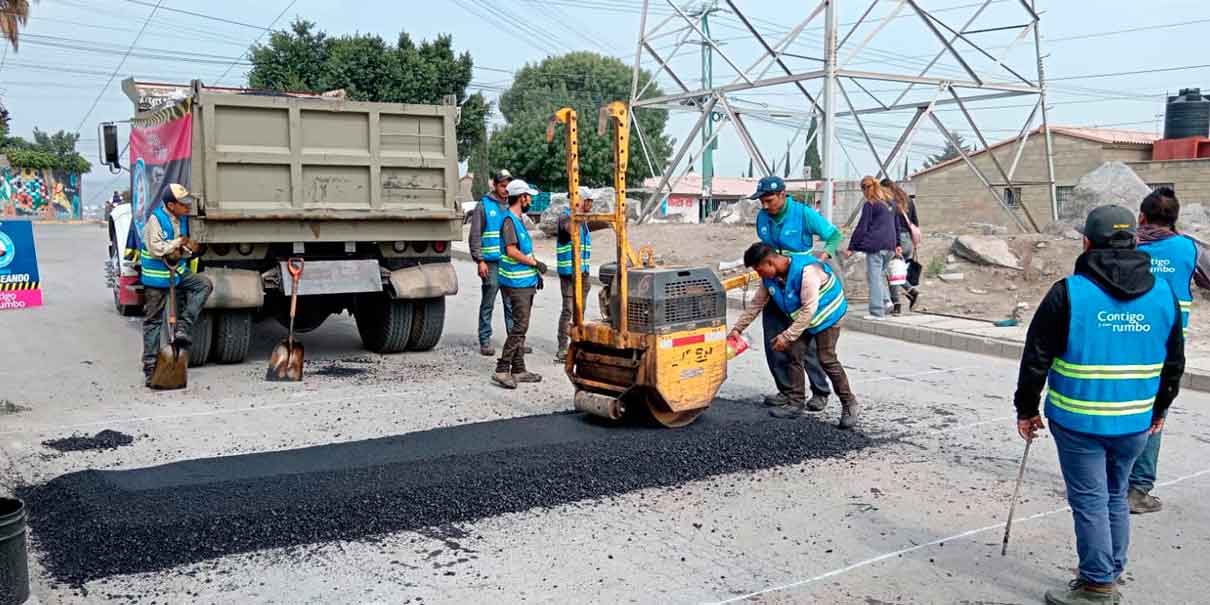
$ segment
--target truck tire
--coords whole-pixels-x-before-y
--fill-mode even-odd
[[[211,361],[222,364],[233,364],[242,362],[246,356],[251,342],[252,320],[252,315],[249,310],[241,309],[227,309],[216,312],[213,319],[213,340],[211,344]]]
[[[408,351],[427,351],[433,349],[440,340],[443,329],[445,310],[445,297],[439,297],[414,301],[413,305],[414,309],[410,335],[406,347]]]
[[[192,344],[189,350],[190,355],[188,367],[199,367],[204,365],[209,357],[212,346],[213,324],[211,312],[203,311],[193,325],[190,334]]]
[[[405,350],[412,332],[413,312],[412,300],[391,300],[385,292],[359,295],[356,304],[355,319],[360,336],[366,349],[381,354],[399,353]]]

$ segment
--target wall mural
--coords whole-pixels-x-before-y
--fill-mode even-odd
[[[0,216],[23,216],[59,220],[78,220],[82,218],[81,179],[79,174],[55,170],[0,167]]]

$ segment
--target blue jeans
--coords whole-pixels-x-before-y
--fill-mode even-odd
[[[1146,446],[1134,465],[1129,478],[1129,486],[1148,494],[1154,486],[1157,478],[1158,458],[1161,446],[1162,432],[1149,436]]]
[[[1105,584],[1115,582],[1125,567],[1129,543],[1130,513],[1126,499],[1129,471],[1147,443],[1147,432],[1118,436],[1102,436],[1069,431],[1051,420],[1050,429],[1056,443],[1061,469],[1066,485],[1068,502],[1072,510],[1079,563],[1079,576],[1088,581]]]
[[[881,317],[887,314],[886,308],[891,302],[888,283],[885,272],[890,261],[894,256],[894,250],[885,250],[876,252],[866,252],[866,260],[867,276],[869,295],[869,315]]]
[[[494,262],[487,262],[488,271],[487,277],[482,280],[481,291],[482,295],[479,313],[478,338],[481,345],[490,343],[492,334],[492,318],[495,302],[499,292],[498,263]],[[513,321],[511,304],[507,297],[502,297],[506,333],[511,332],[513,325]]]

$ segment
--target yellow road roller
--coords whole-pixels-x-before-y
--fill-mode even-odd
[[[575,387],[574,407],[584,412],[618,422],[627,417],[646,417],[668,428],[687,426],[708,408],[726,376],[726,294],[722,283],[710,268],[655,266],[649,246],[636,255],[627,241],[626,175],[630,119],[627,105],[614,101],[601,109],[598,134],[605,135],[613,127],[615,201],[611,213],[578,213],[579,163],[576,111],[562,107],[551,119],[546,138],[552,141],[557,123],[565,125],[575,288],[575,310],[565,371]],[[607,224],[617,233],[616,262],[612,271],[602,268],[601,279],[606,291],[602,299],[604,321],[585,321],[580,246],[580,224]]]

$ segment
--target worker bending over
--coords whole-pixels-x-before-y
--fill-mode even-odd
[[[538,191],[529,187],[525,180],[515,179],[510,181],[507,187],[508,210],[501,228],[501,240],[504,250],[499,262],[498,275],[500,289],[505,301],[512,307],[513,320],[491,381],[505,388],[515,389],[518,383],[540,383],[542,376],[525,370],[525,340],[536,290],[542,288],[542,276],[548,268],[533,255],[532,241],[522,217],[532,203],[532,196],[537,195]]]
[[[1084,228],[1084,253],[1076,261],[1074,275],[1055,283],[1043,300],[1029,327],[1014,400],[1019,434],[1028,441],[1044,426],[1038,411],[1042,385],[1049,384],[1045,410],[1054,439],[1074,521],[1079,573],[1066,589],[1048,590],[1044,597],[1050,605],[1063,605],[1120,602],[1115,584],[1126,565],[1130,526],[1127,497],[1129,471],[1147,444],[1148,435],[1161,431],[1166,413],[1177,394],[1184,366],[1184,348],[1178,300],[1169,284],[1152,276],[1150,256],[1136,248],[1134,213],[1120,206],[1102,206],[1089,213]]]
[[[569,338],[570,325],[575,305],[575,286],[573,256],[571,209],[569,206],[560,216],[557,222],[557,271],[559,276],[562,302],[562,306],[558,324],[558,348],[555,358],[555,362],[562,363],[566,361]],[[583,300],[587,300],[588,294],[591,288],[589,263],[591,255],[591,235],[586,222],[580,225],[581,279]],[[579,206],[574,210],[578,213],[587,213],[591,211],[593,203],[592,194],[586,187],[579,187]]]
[[[1139,215],[1138,248],[1151,256],[1151,274],[1168,283],[1180,301],[1182,329],[1187,331],[1190,309],[1193,298],[1190,283],[1196,279],[1200,287],[1210,289],[1210,258],[1200,252],[1194,241],[1177,233],[1175,228],[1180,208],[1175,193],[1171,188],[1161,187],[1149,194],[1142,202]],[[1150,493],[1157,479],[1158,458],[1162,439],[1162,431],[1149,436],[1147,445],[1133,466],[1129,481],[1128,503],[1132,513],[1141,514],[1159,511],[1162,507],[1161,501]]]
[[[161,199],[162,204],[152,212],[144,227],[140,252],[141,278],[144,296],[143,347],[142,366],[146,386],[150,387],[150,380],[155,368],[169,285],[175,286],[179,311],[175,334],[169,337],[178,347],[187,348],[192,344],[189,333],[213,287],[209,280],[194,273],[190,268],[188,258],[198,251],[198,246],[189,236],[188,214],[193,204],[193,198],[183,186],[174,183],[168,185]],[[179,305],[181,296],[185,302]]]
[[[481,355],[490,357],[496,353],[491,343],[494,306],[499,290],[498,267],[502,255],[501,238],[501,229],[508,213],[507,187],[512,178],[508,170],[501,169],[491,177],[492,191],[484,195],[471,213],[468,246],[472,260],[476,262],[481,284],[481,300],[479,312],[478,335]],[[510,303],[507,298],[502,297],[506,331],[511,331],[513,319]]]
[[[771,415],[781,418],[798,418],[807,411],[803,362],[805,349],[813,344],[817,347],[819,362],[843,404],[839,427],[850,430],[857,424],[858,403],[850,388],[845,371],[837,356],[836,347],[841,331],[840,322],[847,310],[847,301],[840,281],[827,264],[809,254],[790,257],[778,253],[766,243],[755,243],[744,253],[744,264],[761,275],[762,285],[731,331],[731,336],[738,337],[760,313],[780,312],[792,320],[783,331],[764,335],[771,348],[786,356],[789,384],[786,392],[788,403],[770,410]]]
[[[759,239],[774,249],[775,253],[793,258],[812,254],[815,236],[825,240],[825,250],[814,254],[824,261],[834,257],[843,237],[840,231],[816,211],[788,195],[784,180],[777,176],[766,176],[759,181],[757,189],[750,199],[759,199],[763,209],[757,214],[757,229]],[[809,411],[821,411],[826,407],[830,392],[825,373],[821,367],[817,352],[817,346],[813,341],[801,350],[802,359],[791,360],[788,353],[779,351],[770,346],[772,338],[785,330],[791,323],[791,319],[774,306],[767,309],[762,315],[766,360],[779,393],[764,398],[767,406],[783,406],[792,402],[791,388],[802,381],[802,376],[790,374],[805,371],[809,379],[812,396],[805,406]]]

